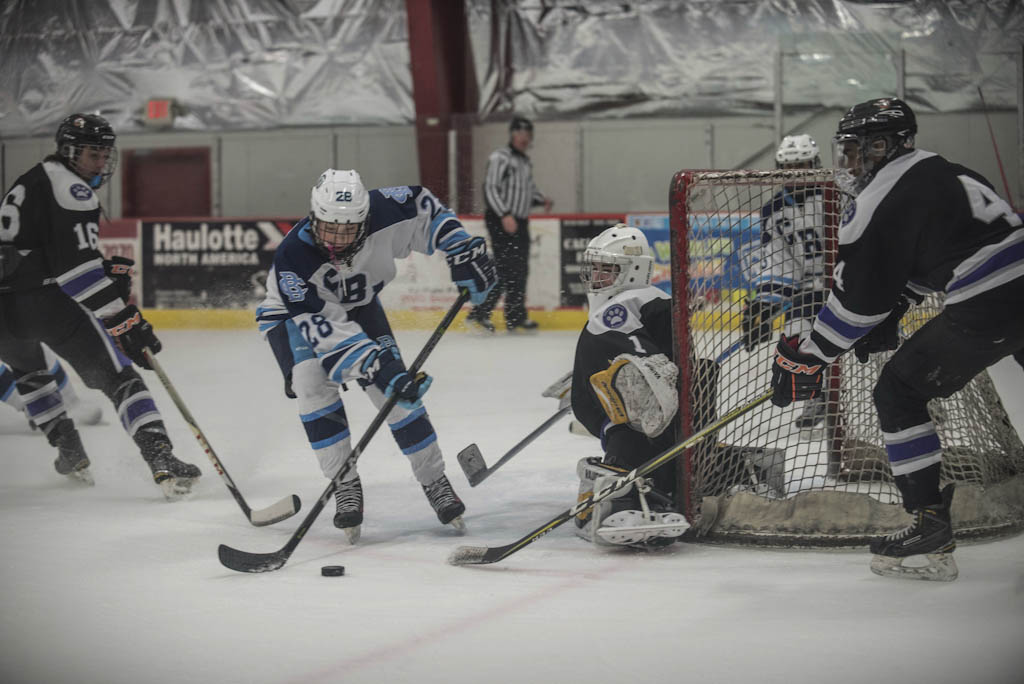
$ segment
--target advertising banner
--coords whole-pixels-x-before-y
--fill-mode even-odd
[[[294,219],[239,220],[224,219],[198,220],[143,221],[141,228],[143,305],[148,308],[190,309],[203,308],[239,308],[254,309],[264,298],[267,272],[272,264],[274,252],[284,235],[294,223]]]
[[[380,292],[380,299],[386,310],[440,309],[450,306],[456,292],[444,254],[425,255],[413,251],[407,258],[396,260],[397,277]],[[549,310],[558,308],[560,287],[558,263],[559,219],[550,218],[530,219],[529,226],[531,244],[526,299],[528,307]],[[479,217],[460,217],[462,224],[471,235],[489,238],[483,219]],[[494,255],[488,238],[488,249]],[[502,309],[502,299],[497,307]]]

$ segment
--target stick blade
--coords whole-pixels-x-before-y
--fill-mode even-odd
[[[485,479],[487,475],[487,466],[477,444],[473,443],[468,446],[458,453],[457,459],[471,487],[474,487]]]
[[[288,561],[288,555],[281,552],[277,552],[265,554],[256,554],[243,551],[221,544],[218,548],[218,557],[223,566],[238,572],[259,573],[273,571],[281,568]]]
[[[499,547],[459,546],[448,557],[448,563],[455,566],[488,564],[496,562],[505,557],[511,549],[511,545]]]
[[[301,509],[301,501],[297,495],[281,498],[283,499],[268,507],[263,509],[251,511],[249,519],[252,525],[259,527],[270,525],[284,520],[298,513]]]

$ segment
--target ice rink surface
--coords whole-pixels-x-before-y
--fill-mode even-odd
[[[540,391],[572,366],[575,332],[483,338],[450,331],[424,367],[436,379],[425,399],[448,464],[448,475],[468,507],[466,537],[440,526],[387,429],[379,432],[358,464],[367,499],[362,541],[352,548],[332,525],[333,506],[325,510],[282,570],[260,575],[239,574],[220,566],[215,553],[220,542],[258,553],[282,547],[325,485],[269,350],[254,331],[163,331],[161,362],[251,506],[260,509],[291,493],[302,497],[303,512],[270,528],[250,527],[152,372],[142,372],[166,419],[180,458],[199,464],[205,473],[190,501],[167,503],[106,403],[104,424],[81,428],[97,486],[80,487],[53,472],[51,447],[6,407],[0,406],[2,553],[0,620],[0,682],[55,684],[401,682],[460,684],[579,682],[845,682],[1012,683],[1024,679],[1024,537],[961,546],[956,553],[961,578],[950,584],[883,579],[870,574],[867,551],[772,551],[680,544],[658,553],[595,549],[574,536],[568,524],[494,566],[451,567],[444,560],[458,544],[509,544],[570,506],[576,498],[576,459],[600,453],[596,440],[569,434],[565,419],[478,487],[470,489],[454,457],[462,447],[476,441],[489,465],[558,408]],[[994,373],[1017,425],[1024,424],[1024,382],[1005,360]],[[343,394],[355,442],[374,411],[358,389]],[[398,332],[405,358],[414,358],[428,332]],[[345,577],[320,577],[321,565],[345,565]]]

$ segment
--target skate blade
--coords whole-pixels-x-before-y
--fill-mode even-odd
[[[192,478],[183,478],[167,477],[158,483],[168,501],[179,501],[189,496],[192,492],[192,487],[195,480]]]
[[[350,545],[354,545],[360,540],[361,534],[361,525],[356,525],[351,527],[341,528],[345,534],[348,542]]]
[[[88,486],[94,486],[95,482],[93,477],[87,466],[71,472],[67,474],[67,477],[72,480]]]
[[[460,535],[466,534],[467,530],[467,527],[461,515],[456,517],[447,523],[449,525]]]
[[[824,440],[826,438],[824,425],[819,424],[813,427],[805,428],[795,428],[798,439],[803,442],[815,442]]]
[[[951,553],[941,552],[923,555],[928,564],[922,565],[904,565],[904,561],[911,559],[920,559],[921,555],[901,558],[877,555],[873,556],[870,567],[873,573],[880,576],[931,581],[952,581],[958,578],[958,568]]]
[[[681,536],[690,526],[683,515],[676,513],[655,513],[647,520],[640,511],[621,511],[605,518],[596,533],[601,539],[611,544],[624,545],[637,544],[655,537],[675,538]]]

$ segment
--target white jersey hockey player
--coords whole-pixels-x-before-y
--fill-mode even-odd
[[[785,315],[784,333],[788,335],[799,335],[809,331],[815,316],[824,303],[827,292],[825,281],[824,191],[821,186],[804,183],[785,185],[760,211],[761,242],[756,273],[751,274],[751,285],[754,290],[753,298],[744,309],[742,320],[744,346],[749,351],[772,338],[774,320]],[[784,137],[775,154],[776,169],[809,169],[821,167],[819,147],[811,136],[802,134]],[[808,402],[793,424],[799,430],[809,430],[824,421],[826,405],[822,396]]]
[[[257,311],[258,326],[269,342],[285,378],[285,393],[298,399],[299,416],[325,477],[333,477],[352,453],[349,426],[339,389],[345,382],[357,382],[379,409],[393,393],[400,399],[386,420],[399,447],[411,462],[413,472],[441,522],[461,529],[464,506],[444,474],[444,464],[435,433],[421,399],[432,381],[425,373],[413,378],[406,370],[378,294],[396,275],[395,259],[405,258],[413,251],[429,255],[444,253],[455,284],[469,290],[472,302],[481,303],[496,282],[495,269],[482,238],[469,236],[455,215],[424,186],[403,186],[366,190],[357,171],[327,169],[312,189],[310,215],[295,225],[278,247],[267,281],[267,297]],[[337,487],[335,526],[344,530],[352,543],[358,540],[363,516],[363,490],[355,467]]]

